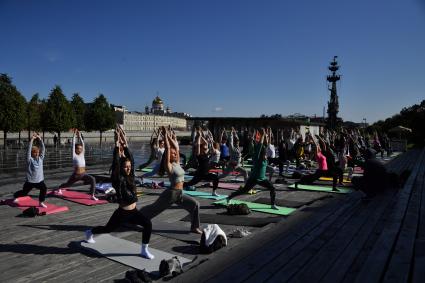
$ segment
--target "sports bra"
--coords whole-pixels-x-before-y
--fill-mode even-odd
[[[176,184],[182,182],[184,182],[184,176],[185,172],[181,167],[179,163],[173,162],[172,164],[172,168],[169,176],[171,188],[175,188]]]

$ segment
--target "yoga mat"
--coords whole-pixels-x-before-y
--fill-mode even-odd
[[[251,210],[266,213],[280,215],[288,215],[295,211],[297,209],[285,207],[278,207],[279,209],[278,210],[274,209],[271,208],[270,205],[243,201],[237,200],[232,199],[230,203],[231,204],[238,204],[245,203]],[[227,206],[227,200],[220,200],[222,201],[217,201],[212,204]]]
[[[239,189],[241,185],[239,184],[231,183],[227,183],[219,182],[218,184],[218,188],[225,189],[233,190],[237,190]],[[211,187],[214,185],[211,183],[208,185]]]
[[[86,193],[76,191],[68,190],[67,188],[63,188],[62,190],[61,188],[62,194],[62,195],[57,194],[57,191],[51,191],[47,194],[53,196],[77,203],[89,206],[94,205],[96,205],[105,204],[109,202],[105,200],[100,200],[100,199],[96,201],[91,199],[91,195]]]
[[[227,198],[227,195],[224,195],[214,196],[210,193],[209,192],[197,191],[185,191],[184,189],[183,193],[190,196],[202,198],[206,199],[210,199],[219,200]]]
[[[245,226],[258,227],[262,227],[270,223],[274,223],[278,222],[283,218],[277,217],[257,217],[243,216],[235,215],[217,214],[213,214],[201,213],[200,218],[204,223],[221,224],[228,225]],[[187,216],[180,220],[189,222],[192,220],[188,214]]]
[[[324,181],[333,181],[333,178],[331,177],[320,177],[319,180]],[[351,183],[351,180],[349,180],[345,178],[343,179],[343,183]]]
[[[40,207],[39,205],[39,201],[33,199],[29,196],[23,196],[25,197],[20,197],[18,198],[19,202],[14,204],[13,199],[2,200],[2,204],[8,205],[12,207],[16,207],[23,211],[24,210],[28,208],[33,206],[37,207],[37,209],[39,213],[52,214],[69,210],[70,209],[66,206],[56,206],[56,205],[45,202],[43,203],[48,206],[46,207],[48,208]]]
[[[159,267],[161,260],[167,260],[171,258],[175,255],[156,249],[149,247],[149,251],[156,257],[150,260],[143,258],[139,255],[141,250],[141,243],[136,243],[132,242],[112,236],[109,234],[101,234],[94,237],[96,242],[92,244],[91,243],[81,242],[81,246],[88,250],[108,258],[112,260],[131,267],[141,270],[145,269],[148,272],[155,273],[159,273]],[[191,262],[189,259],[179,256],[178,257],[182,265]]]
[[[316,191],[333,193],[337,193],[344,194],[353,192],[353,190],[351,189],[340,187],[336,188],[340,191],[332,191],[332,187],[323,186],[311,185],[298,184],[298,190],[303,190]],[[287,187],[295,189],[295,184],[291,184],[291,185]]]
[[[308,204],[305,202],[294,201],[282,199],[275,199],[275,204],[279,206],[295,208],[298,208],[302,206]],[[253,201],[256,203],[268,204],[269,206],[271,203],[270,198],[264,197],[263,198],[259,198]],[[312,202],[311,200],[310,204]]]
[[[223,172],[223,170],[221,169],[210,169],[209,172],[212,173],[217,173],[222,174]],[[240,173],[236,171],[232,171],[228,174],[231,175],[239,175]]]
[[[187,242],[193,242],[199,243],[201,239],[201,235],[199,234],[190,232],[190,228],[191,226],[189,222],[184,222],[178,221],[171,223],[160,221],[155,221],[153,218],[152,223],[152,233],[154,233],[165,237]],[[190,220],[191,215],[188,215]],[[202,223],[204,221],[201,219]],[[202,227],[201,228],[202,231]]]
[[[136,168],[135,171],[138,172],[151,172],[153,169],[153,167],[147,167],[140,169],[141,168]]]

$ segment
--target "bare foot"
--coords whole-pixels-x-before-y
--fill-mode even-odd
[[[199,228],[195,228],[190,230],[192,231],[190,232],[198,234],[202,234],[202,232]]]

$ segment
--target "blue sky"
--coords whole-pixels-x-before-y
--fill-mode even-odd
[[[338,56],[342,78],[338,85],[340,104],[340,116],[345,120],[361,122],[364,117],[369,123],[389,117],[399,112],[402,107],[413,105],[425,99],[425,4],[423,0],[320,0],[279,1],[275,0],[209,0],[95,1],[24,1],[0,0],[0,24],[2,28],[0,48],[0,73],[7,73],[27,100],[36,92],[44,99],[55,85],[60,85],[69,99],[73,93],[79,93],[87,103],[102,92],[110,103],[124,105],[131,110],[143,110],[145,105],[150,105],[157,92],[172,111],[187,112],[195,116],[253,116],[279,114],[286,115],[297,113],[321,116],[329,98],[326,81],[327,67],[334,55]]]

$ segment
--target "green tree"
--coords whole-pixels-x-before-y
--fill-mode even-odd
[[[47,101],[45,107],[43,118],[46,124],[44,130],[55,132],[58,134],[58,140],[60,141],[61,136],[61,132],[67,131],[72,127],[75,117],[70,102],[66,98],[61,89],[60,86],[55,86],[50,93]]]
[[[4,147],[6,147],[7,133],[13,131],[19,131],[19,133],[23,130],[26,124],[26,100],[12,83],[11,78],[6,74],[1,74],[0,77],[0,128],[3,132],[4,138]]]
[[[74,93],[72,97],[71,104],[74,114],[75,119],[74,123],[74,127],[79,129],[80,130],[84,130],[86,129],[85,124],[85,118],[87,107],[82,97],[77,93]]]
[[[113,109],[103,94],[101,94],[95,98],[88,108],[86,118],[86,126],[89,130],[100,131],[100,146],[102,143],[102,133],[110,129],[113,129],[115,125],[115,114]]]
[[[32,138],[31,137],[31,131],[37,131],[41,130],[41,126],[42,104],[41,100],[39,98],[39,93],[35,93],[30,100],[27,105],[27,121],[28,139]]]

